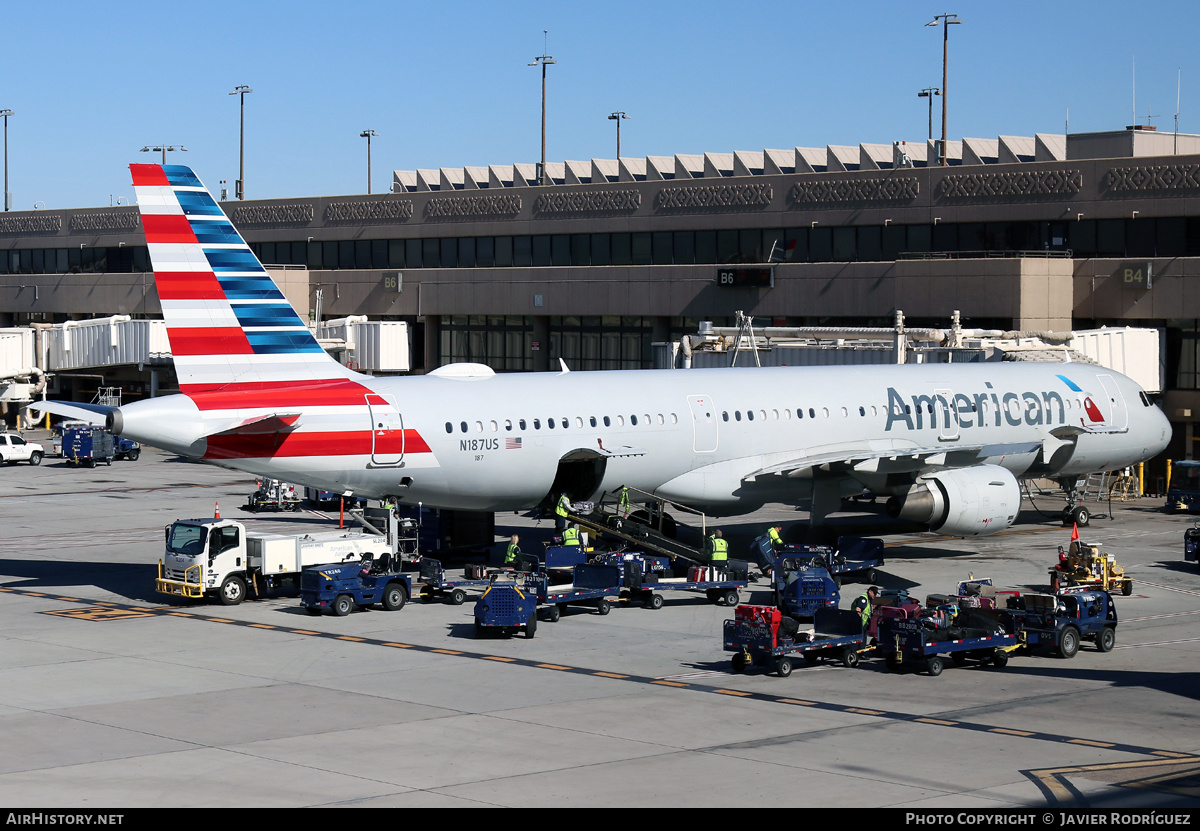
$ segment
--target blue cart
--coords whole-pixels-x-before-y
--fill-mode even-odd
[[[891,670],[898,671],[907,666],[922,667],[933,677],[941,675],[947,657],[957,665],[969,659],[974,659],[1000,667],[1007,665],[1010,652],[1020,647],[1021,642],[1017,635],[1006,631],[1004,625],[997,619],[988,617],[980,610],[964,610],[954,616],[948,625],[936,625],[941,622],[933,618],[884,618],[879,621],[877,648]]]
[[[790,631],[785,617],[777,625],[769,621],[769,607],[758,607],[768,615],[740,615],[724,622],[724,650],[734,653],[731,663],[734,672],[741,672],[751,664],[761,666],[773,664],[777,676],[786,677],[792,673],[794,657],[802,657],[807,663],[814,664],[824,659],[837,660],[850,669],[859,665],[861,655],[871,650],[860,616],[852,610],[823,608],[816,611],[812,631]]]
[[[639,602],[646,608],[657,610],[665,603],[661,592],[676,591],[704,593],[709,602],[730,607],[737,606],[739,601],[739,591],[748,585],[748,570],[744,564],[732,560],[726,569],[718,570],[708,566],[693,566],[688,576],[672,577],[672,567],[668,558],[636,552],[613,552],[601,556],[598,561],[618,567],[621,574],[622,596],[630,600]]]

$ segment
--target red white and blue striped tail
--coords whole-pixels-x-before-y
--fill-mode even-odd
[[[187,166],[132,163],[132,178],[182,393],[195,393],[243,385],[251,389],[255,386],[354,378],[359,376],[327,355],[202,183]]]

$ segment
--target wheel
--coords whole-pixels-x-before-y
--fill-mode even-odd
[[[350,595],[339,595],[334,601],[331,607],[336,616],[345,616],[349,614],[353,611],[355,605]]]
[[[43,457],[43,453],[34,451],[29,460],[30,465],[35,466],[40,465]]]
[[[994,666],[998,668],[1003,668],[1009,663],[1009,654],[1006,652],[997,650],[990,660]]]
[[[1115,630],[1111,627],[1105,627],[1099,634],[1096,640],[1096,644],[1099,651],[1106,653],[1111,651],[1115,644]]]
[[[131,461],[137,461],[140,456],[140,449],[133,449],[126,454],[126,460]]]
[[[88,459],[86,462],[86,466],[89,468],[96,468],[96,463],[95,459]]]
[[[867,570],[865,577],[866,582],[873,585],[879,583],[878,572],[873,568]]]
[[[902,666],[902,662],[899,656],[895,654],[886,656],[885,662],[888,668],[893,672],[899,672]]]
[[[814,650],[812,651],[806,651],[801,653],[802,656],[807,663],[811,665],[817,664],[820,660],[820,654]]]
[[[535,637],[537,626],[537,620],[536,609],[530,616],[525,627],[524,634],[526,639],[532,639]]]
[[[403,608],[407,601],[407,592],[402,584],[397,583],[393,583],[388,585],[384,593],[382,603],[385,610],[392,611],[398,610]]]
[[[842,585],[842,579],[840,575],[834,574],[831,573],[831,577],[835,587],[839,588],[839,590]]]
[[[967,655],[963,652],[954,652],[949,655],[954,666],[961,666],[965,664],[967,660]]]
[[[1058,646],[1058,655],[1060,658],[1067,659],[1073,658],[1079,650],[1080,642],[1080,631],[1073,626],[1068,626],[1061,633]]]
[[[561,617],[561,609],[556,605],[551,605],[547,610],[545,614],[547,621],[553,623],[558,622]]]
[[[597,611],[602,616],[609,614],[610,610],[610,605],[606,598],[602,598],[597,601]],[[652,608],[657,608],[661,607],[661,596],[658,596],[659,606]]]
[[[1081,527],[1085,527],[1088,526],[1090,518],[1090,511],[1083,505],[1079,506],[1073,511],[1072,518],[1075,523]]]
[[[722,597],[723,604],[728,607],[736,607],[739,602],[739,593],[737,589],[732,589],[725,591]]]
[[[451,605],[462,605],[466,598],[466,593],[461,589],[455,588],[448,595],[448,600]]]
[[[786,678],[791,674],[793,667],[791,659],[785,656],[777,658],[775,668],[778,676]]]
[[[747,665],[746,655],[742,652],[738,652],[733,655],[731,662],[732,670],[739,673],[744,671]]]
[[[859,653],[852,647],[847,647],[843,652],[841,658],[843,665],[848,668],[856,668],[859,664]]]
[[[661,595],[653,592],[644,602],[644,607],[654,610],[658,610],[662,608],[663,604],[663,599]],[[606,601],[601,601],[602,605],[607,605]]]
[[[231,575],[224,580],[220,588],[219,593],[220,602],[224,605],[231,606],[240,604],[244,599],[246,595],[246,583],[242,577],[235,575]]]
[[[1133,589],[1133,585],[1131,580],[1124,580],[1122,586],[1122,596],[1131,596]]]
[[[935,655],[927,659],[926,668],[931,677],[937,677],[942,673],[943,667],[943,661],[941,657]]]

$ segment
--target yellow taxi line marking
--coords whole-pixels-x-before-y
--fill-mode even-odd
[[[394,642],[385,642],[384,645],[389,647],[400,648],[413,648],[413,645],[409,644],[400,643]]]
[[[1016,736],[1031,736],[1035,734],[1027,731],[1021,731],[1004,728],[991,728],[989,732],[997,733]]]
[[[629,677],[628,675],[612,673],[608,672],[600,671],[590,673],[597,676],[618,679],[624,679]]]
[[[751,696],[753,693],[742,691],[731,690],[722,688],[714,690],[715,693],[739,697]]]
[[[914,719],[914,721],[943,726],[956,726],[959,722],[935,719],[927,717],[920,718]]]
[[[513,662],[517,660],[515,658],[498,656],[483,656],[484,660],[488,660],[502,662]]]
[[[662,680],[656,680],[652,682],[653,684],[669,686],[674,687],[686,687],[691,686],[685,683]]]
[[[463,653],[459,651],[438,648],[431,650],[433,653],[451,655],[462,655]]]
[[[885,711],[872,710],[868,709],[848,707],[844,710],[845,712],[876,716],[881,715],[886,715]]]
[[[779,703],[783,703],[806,706],[817,706],[817,702],[785,698],[778,699]]]
[[[1111,743],[1101,742],[1092,740],[1088,740],[1075,738],[1076,739],[1070,739],[1068,743],[1078,744],[1097,747],[1110,747],[1115,746]]]

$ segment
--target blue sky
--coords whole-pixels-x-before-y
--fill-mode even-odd
[[[387,190],[392,170],[537,161],[540,153],[540,69],[526,65],[543,52],[543,29],[556,64],[548,68],[548,160],[613,158],[616,138],[608,113],[623,109],[622,156],[634,156],[924,140],[928,109],[916,92],[941,83],[941,28],[924,28],[937,13],[957,13],[964,23],[950,29],[950,138],[1062,133],[1069,108],[1071,132],[1121,129],[1132,121],[1134,64],[1138,121],[1173,130],[1177,75],[1182,74],[1180,131],[1200,133],[1200,52],[1195,45],[1200,4],[1192,0],[1057,2],[703,2],[427,2],[224,0],[184,3],[70,1],[4,4],[0,107],[16,111],[9,123],[10,188],[16,209],[102,206],[132,194],[126,164],[153,159],[139,148],[164,142],[188,147],[171,160],[190,165],[211,188],[238,177],[238,98],[227,94],[240,83],[255,89],[246,99],[247,197],[268,198],[366,192],[366,146],[359,133],[373,128],[373,190]]]

